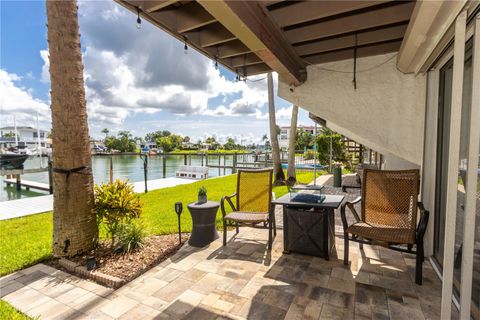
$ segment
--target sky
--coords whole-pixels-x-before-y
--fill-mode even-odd
[[[223,143],[228,136],[245,143],[260,142],[263,135],[269,133],[268,121],[267,88],[265,75],[248,77],[247,81],[236,82],[234,74],[220,65],[217,71],[212,61],[191,48],[185,52],[184,44],[146,21],[142,21],[141,29],[136,28],[136,16],[113,1],[108,0],[96,1],[80,0],[79,5],[79,20],[90,135],[97,138],[103,136],[100,130],[107,128],[113,133],[123,130],[130,130],[134,136],[143,136],[150,131],[165,130],[191,137],[195,141],[212,135]],[[24,125],[36,127],[37,113],[40,129],[51,129],[49,66],[45,1],[10,1],[0,0],[0,127],[12,125],[15,119],[18,126]],[[289,125],[292,105],[276,95],[277,77],[274,73],[276,117],[279,125]],[[300,110],[298,122],[302,125],[313,124],[305,111]]]

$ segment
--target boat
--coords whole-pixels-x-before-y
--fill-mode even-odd
[[[9,170],[15,170],[15,169],[19,170],[23,169],[23,165],[26,160],[28,159],[28,155],[24,154],[20,154],[9,153],[5,154],[0,154],[0,169]]]

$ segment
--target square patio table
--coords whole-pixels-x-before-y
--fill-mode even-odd
[[[344,196],[340,195],[324,195],[325,199],[320,203],[316,203],[292,201],[292,195],[289,193],[279,198],[272,201],[272,205],[279,205],[283,206],[284,253],[287,254],[293,252],[322,257],[329,261],[330,253],[335,248],[335,227],[334,210],[338,208],[344,200]]]

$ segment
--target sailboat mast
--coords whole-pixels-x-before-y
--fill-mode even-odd
[[[18,136],[17,132],[16,119],[15,114],[13,117],[14,123],[15,139],[15,144],[17,148],[18,146]]]

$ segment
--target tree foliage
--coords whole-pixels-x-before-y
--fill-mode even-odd
[[[307,149],[312,147],[315,139],[312,133],[308,131],[306,131],[302,129],[298,129],[296,132],[296,137],[295,150],[302,150],[306,148],[308,148]]]
[[[149,133],[145,135],[145,141],[149,142],[153,142],[162,137],[170,136],[171,134],[171,132],[167,130],[160,130],[162,131],[157,131]]]
[[[129,131],[120,131],[117,136],[107,136],[105,139],[105,146],[110,150],[117,150],[121,152],[134,152],[136,149],[136,143],[132,135]]]
[[[155,140],[157,145],[157,146],[161,148],[163,152],[170,152],[177,149],[181,149],[183,142],[183,137],[179,135],[173,134],[168,134],[170,135],[160,137]]]
[[[318,156],[319,162],[323,164],[329,163],[330,155],[330,144],[332,141],[332,160],[337,161],[345,161],[346,159],[345,145],[342,141],[342,135],[339,134],[327,128],[323,128],[321,134],[317,136]]]

